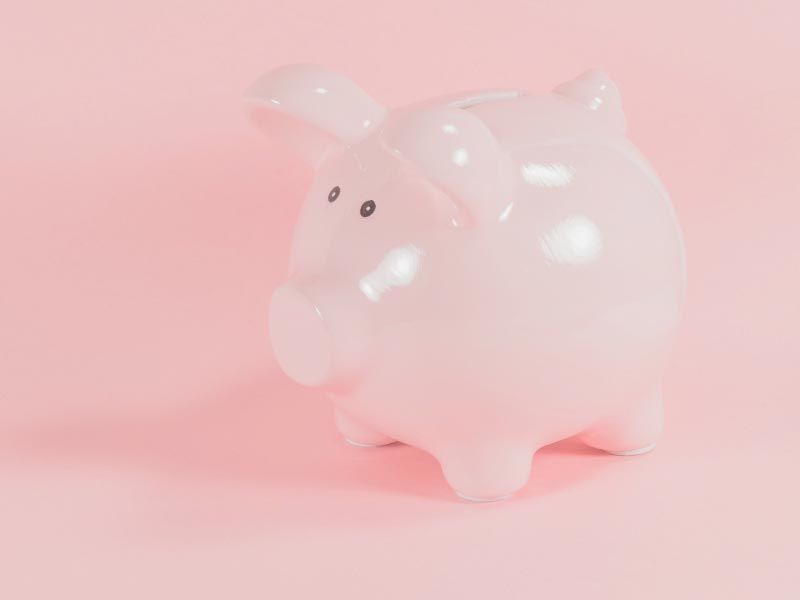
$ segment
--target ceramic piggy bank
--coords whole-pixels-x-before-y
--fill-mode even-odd
[[[256,81],[247,94],[248,112],[266,134],[302,156],[316,173],[296,225],[287,280],[273,294],[269,315],[270,338],[279,366],[294,381],[323,390],[335,405],[335,422],[342,435],[356,446],[380,446],[399,440],[435,455],[450,486],[465,500],[492,500],[507,497],[527,483],[535,450],[572,435],[590,446],[617,455],[642,454],[653,448],[662,428],[661,377],[679,317],[685,280],[682,238],[669,198],[650,165],[625,136],[625,120],[616,84],[594,69],[542,96],[519,91],[468,92],[389,110],[348,79],[320,66],[298,65],[278,68]]]

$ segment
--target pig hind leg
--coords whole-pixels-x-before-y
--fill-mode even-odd
[[[335,424],[340,433],[344,436],[346,441],[352,445],[360,447],[370,447],[381,446],[393,443],[395,440],[376,431],[363,424],[340,409],[336,407],[335,412]]]
[[[663,428],[663,406],[660,386],[655,391],[616,414],[603,419],[582,433],[579,437],[584,443],[592,447],[617,455],[625,456],[643,454],[653,449]]]

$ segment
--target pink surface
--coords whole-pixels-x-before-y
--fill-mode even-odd
[[[0,597],[387,598],[750,598],[798,596],[798,477],[800,249],[798,245],[800,139],[797,10],[792,2],[728,3],[545,2],[329,3],[170,2],[19,4],[3,16],[0,175]],[[266,306],[271,291],[284,274],[291,224],[311,175],[305,166],[270,152],[242,115],[241,93],[255,75],[277,64],[320,61],[345,73],[392,106],[463,88],[524,86],[542,91],[592,65],[605,67],[623,91],[630,137],[653,162],[673,198],[686,238],[689,273],[686,318],[666,384],[667,428],[661,446],[650,456],[621,459],[565,442],[536,454],[530,482],[512,503],[475,506],[453,498],[432,458],[405,445],[367,451],[346,446],[335,431],[328,404],[279,375],[266,343]]]

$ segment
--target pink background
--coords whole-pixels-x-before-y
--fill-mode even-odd
[[[0,598],[610,598],[800,598],[800,527],[797,434],[800,417],[800,116],[800,13],[795,2],[488,1],[337,2],[152,0],[126,2],[20,2],[2,12],[0,74]],[[593,65],[605,67],[622,89],[631,137],[651,159],[671,192],[688,243],[689,291],[684,327],[666,383],[668,422],[664,441],[653,455],[621,460],[565,441],[536,455],[530,484],[511,502],[479,506],[460,502],[449,491],[433,458],[403,445],[368,452],[346,446],[334,430],[329,404],[278,374],[265,337],[267,299],[284,272],[291,227],[310,174],[306,167],[271,152],[241,115],[241,92],[262,71],[285,62],[319,62],[343,71],[390,106],[464,88],[507,86],[543,91]]]

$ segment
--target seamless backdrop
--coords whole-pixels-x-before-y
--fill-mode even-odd
[[[610,598],[800,598],[798,451],[800,408],[800,42],[797,4],[787,1],[421,1],[150,0],[122,2],[36,0],[4,7],[0,27],[0,555],[0,598]],[[657,452],[631,460],[601,455],[568,441],[537,454],[530,483],[513,501],[483,506],[462,503],[450,494],[432,457],[402,445],[367,452],[346,446],[334,431],[329,405],[315,393],[293,385],[277,371],[266,338],[268,296],[284,274],[290,231],[311,172],[269,147],[242,117],[241,93],[259,73],[286,62],[317,62],[341,70],[390,107],[458,89],[511,86],[543,92],[592,65],[607,69],[622,91],[631,137],[650,159],[671,193],[685,235],[689,267],[688,309],[666,386],[667,431]]]

